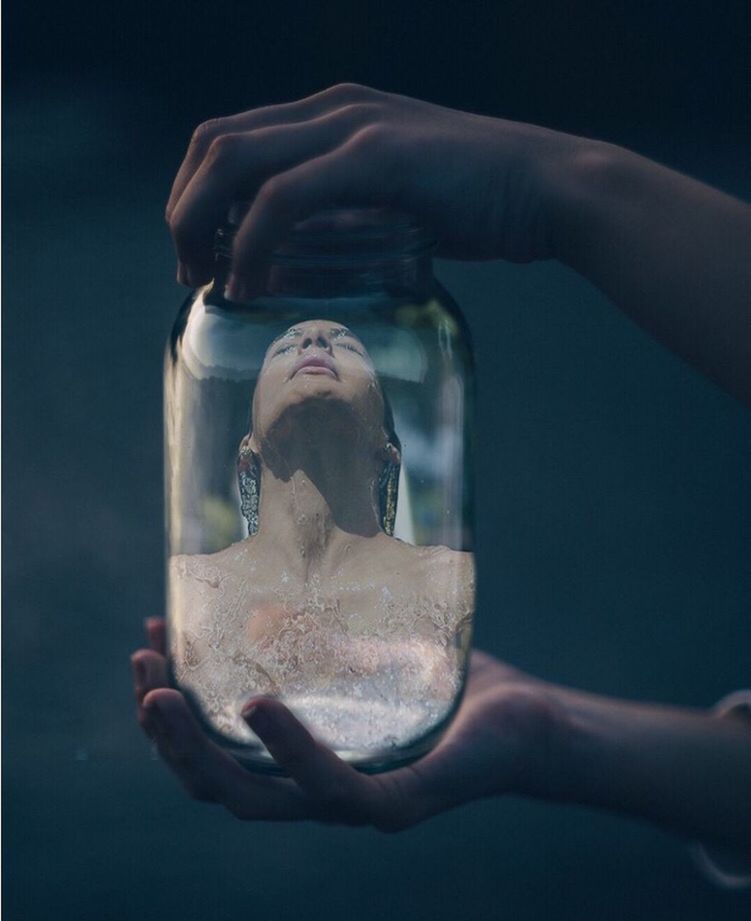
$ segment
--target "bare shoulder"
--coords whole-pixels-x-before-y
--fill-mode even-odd
[[[394,539],[399,548],[398,553],[402,564],[424,583],[435,587],[436,592],[444,595],[457,593],[475,592],[475,571],[474,554],[466,551],[457,551],[443,545],[416,546]]]
[[[474,556],[471,552],[454,550],[444,545],[417,546],[398,541],[400,545],[418,561],[428,566],[438,567],[445,566],[452,568],[458,567],[466,569],[474,568]]]
[[[467,551],[457,551],[445,546],[436,546],[424,549],[432,551],[425,556],[425,562],[430,572],[430,577],[438,585],[451,594],[455,592],[459,594],[474,593],[475,587],[475,569],[474,554]]]
[[[169,608],[173,626],[184,632],[197,636],[206,631],[219,613],[233,610],[252,594],[247,586],[252,579],[247,566],[243,568],[242,563],[248,552],[237,543],[216,553],[204,554],[175,554],[168,561],[168,582]]]
[[[171,580],[179,582],[199,582],[215,588],[231,577],[246,569],[251,555],[247,542],[240,541],[220,551],[209,554],[176,554],[169,559],[169,576]]]
[[[213,555],[199,554],[178,554],[169,559],[169,579],[172,584],[186,587],[192,585],[204,585],[209,588],[217,588],[226,577],[226,571],[212,560]]]

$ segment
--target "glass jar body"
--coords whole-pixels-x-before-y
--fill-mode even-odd
[[[295,283],[245,304],[231,304],[211,285],[190,296],[179,313],[165,355],[165,456],[168,654],[172,684],[184,693],[207,733],[252,769],[275,772],[274,761],[240,715],[249,698],[265,694],[280,698],[320,740],[362,771],[386,770],[419,758],[435,744],[459,704],[466,676],[475,600],[474,586],[471,441],[474,374],[466,323],[454,301],[432,277],[426,256],[413,284],[343,286],[317,274],[293,273]]]

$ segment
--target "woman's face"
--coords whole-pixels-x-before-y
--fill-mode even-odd
[[[253,441],[262,442],[289,411],[300,407],[308,401],[313,401],[333,419],[343,417],[339,410],[347,408],[349,417],[359,422],[360,435],[365,430],[374,446],[384,444],[384,402],[374,367],[367,352],[358,338],[341,324],[327,320],[311,320],[294,325],[272,342],[267,351],[256,386],[253,401]],[[297,418],[294,411],[289,418]]]

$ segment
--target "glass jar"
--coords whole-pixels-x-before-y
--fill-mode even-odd
[[[190,295],[180,311],[165,352],[165,452],[169,666],[172,684],[184,693],[207,733],[253,770],[276,772],[274,761],[240,715],[252,695],[278,696],[316,737],[362,771],[384,771],[423,756],[436,742],[459,704],[467,670],[475,597],[474,585],[471,440],[474,373],[468,330],[458,306],[432,275],[432,240],[410,217],[384,209],[334,209],[300,222],[274,255],[263,294],[246,303],[232,303],[225,295],[232,227],[217,232],[215,281]]]

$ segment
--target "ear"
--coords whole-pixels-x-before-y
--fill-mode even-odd
[[[256,459],[255,444],[251,434],[246,434],[242,439],[238,447],[237,462],[237,469],[240,474],[250,471],[254,464]]]
[[[249,451],[255,454],[258,454],[258,447],[254,433],[249,433],[243,437],[239,445],[238,451],[241,455]]]

